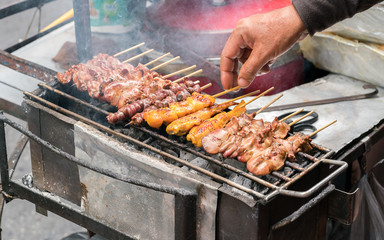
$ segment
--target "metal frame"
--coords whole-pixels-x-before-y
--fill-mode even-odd
[[[175,196],[175,206],[179,210],[175,217],[175,227],[176,239],[183,239],[187,236],[195,236],[195,232],[196,216],[192,215],[195,211],[196,199],[196,195],[183,189],[174,188],[163,186],[156,183],[150,183],[135,179],[130,178],[124,175],[94,166],[59,149],[48,142],[38,137],[30,131],[25,129],[20,125],[6,118],[2,112],[0,112],[0,155],[1,177],[2,183],[1,187],[2,197],[7,201],[18,198],[27,200],[41,207],[67,219],[91,231],[106,237],[116,239],[135,239],[107,226],[83,213],[79,207],[65,201],[52,193],[46,194],[42,191],[34,187],[30,188],[26,186],[19,180],[13,181],[11,177],[15,166],[11,166],[10,170],[8,161],[5,138],[5,123],[22,133],[30,139],[44,147],[48,148],[57,154],[81,166],[117,180],[165,193],[171,194]],[[188,220],[184,216],[188,216]]]
[[[53,0],[20,0],[16,3],[13,3],[1,8],[0,9],[0,19],[10,16],[29,9],[31,8],[38,7],[50,2],[55,1]]]
[[[312,164],[304,169],[296,168],[296,170],[300,173],[292,178],[282,175],[276,172],[273,175],[283,181],[288,181],[284,184],[278,186],[263,179],[238,169],[199,152],[175,141],[173,141],[161,135],[142,127],[137,128],[154,137],[205,159],[224,168],[254,181],[272,190],[272,192],[266,194],[258,192],[243,186],[225,178],[172,155],[155,148],[110,128],[82,116],[57,105],[36,95],[31,93],[25,92],[26,96],[45,105],[54,110],[90,125],[98,129],[122,139],[126,140],[136,145],[147,149],[160,155],[184,165],[218,181],[243,191],[259,199],[261,203],[265,204],[279,194],[296,197],[303,198],[307,197],[313,194],[346,169],[348,166],[347,162],[325,159],[334,152],[329,151],[320,159],[304,153],[300,153],[298,154],[312,162]],[[321,163],[338,166],[338,168],[318,183],[306,191],[299,191],[287,190],[288,187]],[[79,99],[75,98],[56,89],[54,89],[44,84],[40,84],[40,86],[62,96],[75,100],[79,103],[84,104],[88,106],[89,104]],[[314,144],[314,146],[320,149],[327,150],[324,148]],[[105,114],[105,110],[99,109],[101,113]],[[295,175],[295,170],[290,173]],[[95,105],[92,109],[98,109]]]

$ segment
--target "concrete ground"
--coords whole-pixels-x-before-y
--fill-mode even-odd
[[[28,239],[61,239],[75,232],[85,232],[85,229],[48,211],[48,217],[42,215],[36,212],[33,204],[24,200],[15,199],[5,205],[2,217],[1,226],[2,230],[1,235],[1,239],[11,240]],[[68,0],[57,0],[43,6],[41,10],[41,21],[39,22],[39,13],[35,8],[4,18],[0,19],[0,49],[5,49],[21,41],[38,33],[39,26],[43,28],[67,11],[72,8],[72,1]],[[29,143],[22,155],[13,178],[20,179],[25,175],[31,172],[31,168],[29,150]],[[6,138],[8,157],[12,152],[14,147],[21,134],[7,125],[6,130]],[[13,120],[25,126],[26,123],[9,115],[5,115]],[[3,7],[15,1],[1,1],[0,7]],[[0,98],[2,94],[1,91],[1,78],[0,81]]]

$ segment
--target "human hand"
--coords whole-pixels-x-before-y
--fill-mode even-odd
[[[224,89],[229,89],[238,85],[244,88],[248,87],[257,75],[269,72],[269,69],[274,59],[286,51],[296,42],[303,37],[306,31],[305,27],[294,7],[292,5],[263,14],[257,14],[240,20],[230,36],[222,52],[220,65],[221,75],[221,79]],[[239,61],[243,64],[239,72],[238,71]]]

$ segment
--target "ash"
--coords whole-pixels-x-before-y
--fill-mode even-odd
[[[34,187],[33,186],[33,177],[31,173],[27,174],[22,177],[22,183],[26,186],[30,188]]]

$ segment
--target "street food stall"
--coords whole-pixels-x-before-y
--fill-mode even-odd
[[[24,91],[1,96],[0,106],[3,111],[26,121],[29,128],[25,128],[0,113],[0,157],[2,192],[6,202],[19,197],[34,203],[41,214],[50,211],[108,239],[306,239],[324,239],[330,235],[327,228],[332,220],[350,226],[358,216],[360,199],[359,181],[365,174],[382,171],[384,132],[383,84],[334,71],[323,75],[312,81],[308,81],[308,59],[302,49],[314,49],[310,43],[297,44],[275,62],[268,74],[256,77],[250,88],[237,91],[223,91],[218,70],[220,52],[237,20],[253,13],[260,13],[287,6],[291,1],[202,1],[73,1],[73,20],[68,20],[33,39],[0,52],[1,63],[0,80]],[[229,119],[215,132],[194,143],[191,129],[188,135],[171,135],[168,128],[176,119],[156,126],[158,119],[150,115],[150,111],[171,112],[175,109],[187,116],[207,107],[224,105],[230,101],[231,110],[220,111],[221,116],[228,115],[241,108],[243,113]],[[287,131],[275,146],[280,146],[300,136],[307,136],[290,154],[284,152],[282,159],[257,160],[270,167],[266,172],[260,167],[250,168],[247,161],[254,161],[258,155],[246,155],[268,138],[254,140],[261,134],[253,128],[259,121],[271,135],[276,124],[284,125]],[[29,141],[32,172],[21,179],[11,178],[18,159],[14,154],[8,157],[4,129],[5,124],[24,134],[21,145]],[[212,153],[212,145],[229,125],[237,127],[226,141],[226,148]],[[209,99],[210,103],[198,109],[185,104],[200,98]],[[307,112],[304,119],[280,121],[285,116]],[[243,139],[252,141],[245,150]],[[382,176],[376,176],[379,183],[384,183]],[[144,111],[140,121],[134,117]],[[273,160],[281,165],[270,164]]]

